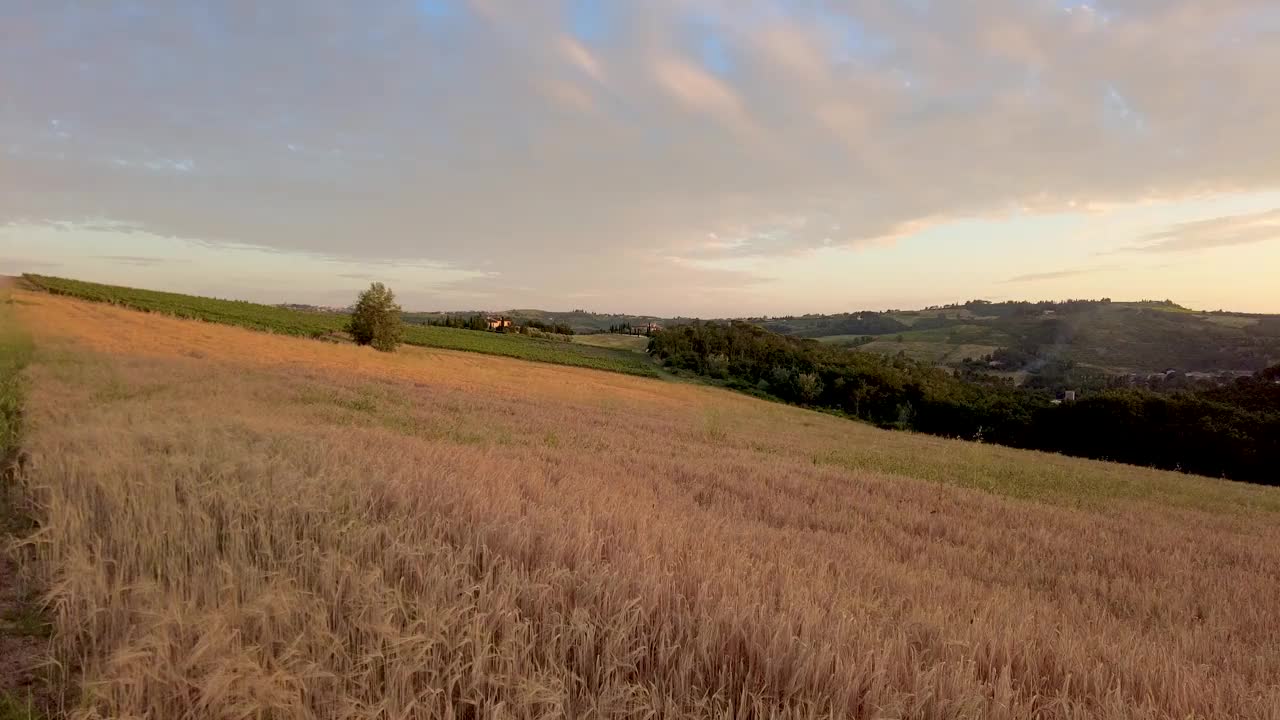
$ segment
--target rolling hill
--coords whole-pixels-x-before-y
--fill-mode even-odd
[[[1280,362],[1280,315],[1193,311],[1167,301],[1151,302],[1086,301],[993,303],[974,301],[960,305],[911,311],[867,311],[828,315],[744,318],[771,331],[889,355],[901,353],[910,358],[955,368],[994,355],[1001,350],[1011,351],[997,360],[999,373],[1038,374],[1050,363],[1068,363],[1105,375],[1147,375],[1169,371],[1231,375],[1249,374]],[[690,318],[525,309],[500,313],[518,320],[530,319],[565,324],[580,333],[601,333],[616,325],[655,322],[667,326],[689,322]],[[424,323],[447,313],[407,313],[406,320]]]
[[[708,387],[434,347],[406,347],[396,354],[41,293],[18,292],[0,307],[0,347],[35,345],[20,381],[25,394],[21,465],[5,496],[31,518],[20,532],[23,592],[42,599],[44,638],[35,647],[86,717],[442,718],[701,717],[1267,718],[1280,706],[1280,631],[1271,616],[1280,599],[1280,489],[899,432]]]
[[[1171,369],[1181,372],[1247,374],[1280,362],[1280,315],[1252,315],[1236,313],[1192,311],[1169,302],[1117,302],[1093,301],[991,303],[976,301],[957,306],[916,311],[897,311],[759,319],[758,324],[775,332],[889,354],[901,352],[912,358],[953,366],[1008,350],[994,359],[1000,371],[1038,373],[1051,363],[1069,363],[1110,375],[1163,373]]]
[[[349,317],[345,312],[316,310],[300,305],[277,306],[108,285],[40,275],[25,275],[22,280],[31,287],[55,294],[181,317],[233,325],[275,333],[342,342]],[[404,343],[415,346],[441,348],[505,356],[550,363],[593,368],[646,376],[657,376],[658,370],[644,354],[608,346],[507,334],[480,332],[410,323],[405,326]]]

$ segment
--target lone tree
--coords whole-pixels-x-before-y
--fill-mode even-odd
[[[371,283],[370,289],[361,293],[354,308],[348,330],[359,345],[370,345],[380,351],[393,352],[402,340],[401,307],[396,303],[394,293],[380,282]]]

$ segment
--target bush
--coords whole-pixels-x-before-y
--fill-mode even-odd
[[[381,283],[373,283],[368,290],[361,293],[353,311],[349,328],[355,342],[361,345],[369,345],[382,352],[393,352],[402,340],[402,331],[401,308],[395,301],[394,293]]]
[[[805,403],[812,403],[818,400],[822,394],[824,387],[819,375],[815,373],[801,373],[796,376],[796,387],[801,400]]]

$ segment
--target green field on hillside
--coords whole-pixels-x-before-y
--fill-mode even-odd
[[[578,335],[572,336],[573,342],[585,345],[644,353],[649,345],[649,338],[645,336],[619,334],[599,333],[600,334]]]
[[[848,346],[864,351],[892,355],[902,354],[914,360],[943,365],[955,365],[967,360],[983,358],[1011,342],[1013,338],[993,327],[974,323],[967,323],[919,330],[907,330],[891,335],[833,335],[816,338],[821,342],[839,346]]]
[[[942,343],[954,345],[974,344],[1000,346],[1006,345],[1015,340],[1010,335],[993,326],[974,323],[966,323],[940,327],[916,330],[907,330],[890,335],[870,335],[878,340],[890,342],[897,341],[920,343]],[[857,344],[864,335],[843,334],[817,337],[820,342],[835,344]]]
[[[507,334],[433,326],[405,325],[405,343],[412,345],[475,352],[549,363],[592,368],[645,376],[657,376],[657,366],[645,356],[628,350],[596,346],[563,340],[532,338],[513,333]]]
[[[54,294],[107,303],[149,312],[158,312],[179,317],[239,326],[273,333],[317,338],[343,331],[348,316],[335,313],[313,313],[242,301],[201,297],[182,294],[107,285],[64,278],[27,274],[22,279],[35,288]]]
[[[109,303],[133,309],[237,326],[262,331],[313,338],[344,339],[348,316],[341,313],[307,312],[261,304],[115,286],[47,276],[25,275],[24,280],[36,289],[86,300]],[[643,355],[627,350],[510,334],[406,324],[404,328],[404,342],[410,345],[481,353],[549,363],[597,369],[643,376],[658,376],[656,366]]]
[[[984,358],[1000,348],[994,345],[968,344],[954,344],[946,342],[912,341],[899,342],[892,339],[880,339],[858,346],[857,350],[892,355],[900,353],[913,360],[941,365],[955,365],[967,360],[974,360]]]

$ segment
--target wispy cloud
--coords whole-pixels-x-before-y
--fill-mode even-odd
[[[1003,283],[1024,283],[1069,278],[1092,274],[1110,269],[1106,267],[1090,267],[1086,268],[1076,268],[1023,274],[1006,279]]]
[[[0,257],[0,269],[7,273],[15,273],[46,270],[51,270],[61,267],[63,263],[26,258]]]
[[[729,129],[745,139],[756,134],[756,130],[737,93],[721,79],[688,59],[673,55],[661,58],[655,64],[653,70],[657,82],[677,101],[688,109],[715,117]]]
[[[184,260],[172,258],[142,256],[126,255],[101,255],[96,258],[115,263],[144,267],[148,267],[177,262],[185,262]]]
[[[1029,283],[1073,278],[1105,273],[1130,272],[1146,272],[1164,270],[1176,266],[1176,263],[1134,264],[1111,263],[1036,272],[1017,275],[1001,281],[1002,284],[1008,284]]]
[[[596,57],[580,43],[566,35],[559,40],[560,51],[565,60],[589,77],[598,82],[605,81],[604,71]]]
[[[1125,251],[1161,253],[1178,252],[1251,244],[1280,239],[1280,209],[1256,213],[1230,216],[1178,224],[1144,236],[1140,243],[1124,248]]]

